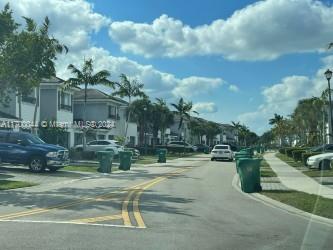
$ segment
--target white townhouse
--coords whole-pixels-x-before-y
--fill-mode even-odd
[[[74,92],[79,91],[79,88],[71,88],[65,91],[63,88],[64,81],[57,77],[52,77],[52,78],[43,80],[40,86],[40,120],[41,124],[55,125],[59,127],[64,125],[64,131],[62,135],[60,144],[65,147],[70,148],[75,145],[75,133],[82,133],[79,128],[73,127],[74,115],[74,107],[73,103],[74,99]]]
[[[96,122],[96,128],[89,130],[87,134],[87,142],[94,140],[113,140],[118,136],[123,137],[125,136],[126,122],[126,117],[128,106],[128,102],[116,97],[111,96],[97,89],[88,89],[87,94],[86,113],[84,118],[84,91],[83,89],[74,93],[74,121],[77,122],[83,121],[85,117],[87,122]],[[137,145],[138,142],[137,137],[137,123],[128,122],[127,137],[127,143],[133,146]],[[82,144],[82,135],[76,134],[75,139],[75,144]],[[104,124],[114,124],[111,128],[107,126],[105,128]]]

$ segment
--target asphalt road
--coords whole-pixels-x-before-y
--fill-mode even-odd
[[[42,185],[24,189],[0,192],[0,249],[201,249],[333,249],[333,227],[316,223],[271,207],[249,198],[238,191],[231,185],[235,172],[234,163],[224,162],[211,162],[206,157],[197,157],[169,163],[163,166],[145,167],[138,167],[129,172],[120,172],[110,175],[92,175],[70,181]]]

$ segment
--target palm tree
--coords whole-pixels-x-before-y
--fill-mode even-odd
[[[192,112],[198,114],[198,112],[194,111],[192,102],[185,102],[183,98],[180,98],[177,104],[173,103],[170,104],[176,109],[176,112],[180,119],[179,122],[178,131],[179,129],[179,139],[181,139],[181,129],[183,128],[183,124],[184,120],[190,120],[190,112]],[[185,140],[185,133],[184,135],[184,142]]]
[[[269,122],[270,125],[277,125],[284,119],[283,116],[279,115],[275,113],[273,118],[270,119]]]
[[[81,70],[72,64],[69,65],[68,68],[75,77],[71,78],[64,82],[63,90],[82,85],[84,85],[84,102],[83,121],[85,124],[86,120],[86,110],[87,96],[87,92],[88,86],[95,86],[100,84],[114,88],[115,83],[107,79],[112,75],[106,70],[102,70],[94,74],[93,59],[89,59],[84,61],[83,66]],[[83,144],[84,150],[86,145],[86,130],[84,130],[83,139]]]
[[[173,124],[174,120],[173,114],[168,107],[164,99],[156,98],[156,102],[152,104],[151,124],[153,136],[153,147],[155,147],[157,139],[158,133],[159,130],[161,133],[161,141],[162,145],[164,143],[164,139],[165,131],[169,126]]]
[[[119,88],[114,92],[111,94],[114,96],[119,96],[122,98],[127,97],[128,99],[129,107],[130,107],[132,102],[132,98],[139,97],[143,97],[141,98],[147,97],[143,90],[144,86],[145,85],[140,83],[136,80],[130,80],[125,74],[121,74],[120,77],[120,83],[116,82],[115,85]],[[127,114],[125,130],[125,142],[124,142],[126,145],[127,139],[128,123],[129,123],[131,115],[131,109],[129,109],[129,111]]]

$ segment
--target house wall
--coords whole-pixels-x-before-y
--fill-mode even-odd
[[[57,119],[57,89],[41,89],[40,102],[40,113],[41,121],[48,121],[52,120]]]

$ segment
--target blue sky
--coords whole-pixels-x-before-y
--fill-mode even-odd
[[[53,25],[54,36],[66,43],[70,49],[69,55],[60,58],[57,64],[59,76],[66,78],[70,75],[65,68],[69,63],[80,64],[83,58],[92,57],[96,62],[97,69],[109,69],[115,79],[120,73],[124,73],[143,82],[152,97],[164,97],[170,102],[174,102],[181,96],[192,101],[202,117],[219,122],[241,121],[260,134],[269,128],[267,120],[275,114],[289,115],[299,99],[319,94],[325,87],[326,82],[322,75],[324,69],[333,66],[331,52],[326,51],[325,47],[333,38],[333,10],[331,1],[298,0],[232,1],[210,0],[203,1],[195,0],[188,1],[164,0],[72,0],[34,0],[33,2],[26,0],[14,1],[10,3],[18,18],[24,14],[40,21],[45,14],[49,16]],[[0,4],[5,4],[6,0],[0,0]]]

